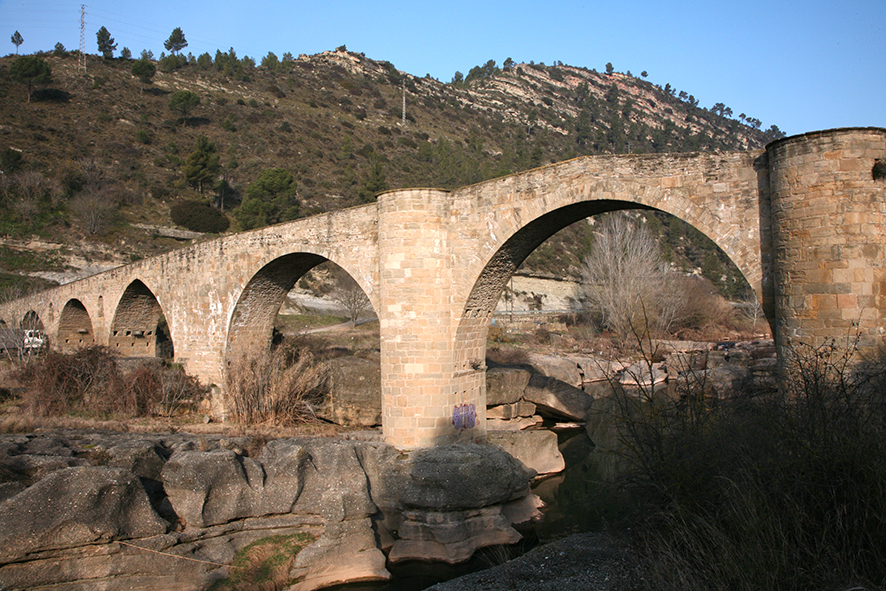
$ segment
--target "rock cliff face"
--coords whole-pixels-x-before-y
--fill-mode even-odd
[[[0,517],[0,589],[25,589],[52,584],[64,589],[199,589],[224,576],[236,552],[254,541],[277,534],[311,533],[316,540],[299,554],[291,573],[295,591],[305,591],[343,582],[388,579],[387,561],[418,559],[458,562],[469,558],[478,547],[516,542],[520,537],[511,524],[538,516],[527,485],[535,473],[496,446],[469,444],[403,453],[382,443],[323,439],[283,439],[269,442],[254,458],[244,454],[245,441],[197,438],[180,435],[150,437],[90,432],[55,436],[4,436],[0,441],[0,474],[9,484],[1,488]]]

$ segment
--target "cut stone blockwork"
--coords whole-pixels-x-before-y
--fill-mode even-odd
[[[875,165],[886,160],[886,129],[865,128],[822,131],[779,140],[760,152],[599,156],[580,158],[454,190],[410,189],[382,193],[377,203],[212,240],[109,271],[0,307],[0,316],[9,325],[36,313],[54,344],[65,345],[81,335],[131,355],[158,355],[158,326],[164,318],[175,359],[201,380],[223,386],[228,365],[242,355],[259,354],[269,346],[274,317],[287,291],[312,267],[328,259],[345,269],[365,291],[380,320],[383,429],[386,441],[403,449],[485,438],[486,410],[485,348],[488,325],[499,295],[513,272],[538,245],[563,227],[588,216],[619,209],[658,209],[684,220],[712,239],[733,261],[760,297],[780,347],[796,339],[815,344],[831,338],[858,334],[865,349],[881,345],[886,325],[886,274],[884,270],[886,181],[875,174]]]

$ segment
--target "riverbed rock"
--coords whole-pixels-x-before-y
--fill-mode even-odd
[[[487,406],[494,406],[515,403],[521,399],[532,374],[527,369],[501,366],[489,368],[486,372],[486,402]]]
[[[487,420],[492,419],[496,419],[507,420],[520,417],[530,417],[534,415],[536,411],[536,405],[530,402],[520,400],[511,404],[504,404],[487,408],[486,416]]]
[[[331,524],[326,529],[322,537],[298,553],[290,577],[299,581],[290,587],[288,591],[310,591],[338,584],[356,582],[383,581],[391,578],[391,574],[386,568],[386,557],[377,546],[372,521],[368,518]]]
[[[537,374],[533,374],[524,392],[524,399],[537,405],[539,412],[552,418],[576,421],[583,421],[589,409],[593,403],[593,398],[580,389],[570,385],[558,379]]]
[[[493,506],[461,511],[439,511],[407,510],[403,512],[403,516],[398,533],[400,537],[394,544],[387,558],[393,563],[409,560],[432,560],[455,564],[462,562],[470,558],[476,550],[482,547],[514,544],[523,538],[501,513],[501,506]]]
[[[580,387],[583,381],[582,374],[576,362],[569,358],[551,355],[544,355],[536,353],[529,353],[529,362],[536,372],[548,377],[555,378],[565,383],[576,387]]]
[[[58,469],[35,484],[0,504],[0,563],[13,561],[35,552],[66,548],[95,543],[106,543],[112,540],[146,537],[164,533],[168,525],[153,509],[139,480],[133,473],[122,469],[98,466]]]
[[[558,448],[558,438],[554,432],[546,430],[533,430],[531,431],[503,432],[489,432],[487,436],[489,443],[503,450],[520,461],[528,468],[535,471],[539,476],[562,472],[565,468],[565,461]]]
[[[328,361],[325,365],[328,373],[327,390],[322,405],[315,410],[320,418],[342,425],[368,427],[381,424],[381,400],[380,363],[353,357],[342,357]]]

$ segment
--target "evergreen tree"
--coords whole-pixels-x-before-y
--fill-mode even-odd
[[[104,59],[109,59],[113,57],[113,53],[117,46],[107,29],[103,25],[96,34],[97,40],[98,50],[102,55]]]
[[[172,32],[169,38],[164,43],[165,49],[175,54],[179,52],[183,49],[188,46],[188,43],[182,30],[183,29],[177,27]]]
[[[264,170],[256,180],[247,187],[246,196],[241,205],[232,212],[242,230],[247,230],[294,219],[298,216],[299,204],[295,196],[296,184],[290,171],[280,168]]]
[[[194,149],[187,157],[182,170],[187,183],[197,189],[202,194],[204,189],[211,186],[220,168],[219,161],[219,156],[216,152],[215,144],[211,142],[201,134],[197,139]]]
[[[386,178],[381,160],[374,156],[370,161],[368,174],[363,184],[358,191],[358,197],[361,203],[368,203],[374,201],[378,194],[388,189]]]
[[[32,86],[34,84],[48,84],[51,80],[51,66],[41,58],[34,56],[19,56],[12,64],[9,69],[9,76],[12,81],[26,83],[28,90],[28,97],[27,102],[30,103]]]
[[[17,29],[11,37],[11,41],[16,47],[16,55],[18,55],[19,46],[23,44],[23,38]]]
[[[186,117],[190,111],[200,103],[200,98],[196,93],[186,90],[182,90],[174,93],[171,98],[169,104],[169,108],[174,112],[179,113],[182,117]]]
[[[143,93],[144,86],[152,83],[152,79],[156,72],[156,67],[152,62],[142,58],[134,62],[131,68],[131,74],[139,79],[142,84],[140,94]]]

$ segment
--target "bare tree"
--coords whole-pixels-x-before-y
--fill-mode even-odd
[[[370,302],[364,291],[350,275],[343,270],[337,269],[335,279],[336,286],[331,294],[331,298],[342,306],[347,311],[349,319],[355,325],[360,316],[370,307]]]
[[[59,182],[54,179],[50,179],[39,173],[30,171],[16,173],[0,187],[4,201],[20,216],[21,220],[29,226],[33,225],[42,212],[56,205],[63,191]]]
[[[119,197],[114,187],[104,186],[100,187],[94,186],[89,186],[79,195],[71,201],[69,207],[71,211],[80,221],[84,230],[91,235],[100,234],[104,232],[108,225],[114,221],[119,203]]]
[[[599,217],[592,253],[584,259],[583,288],[587,299],[601,316],[603,326],[624,337],[636,332],[644,334],[648,332],[659,333],[667,331],[679,313],[680,299],[669,286],[671,277],[655,239],[650,232],[637,221],[621,211]]]

